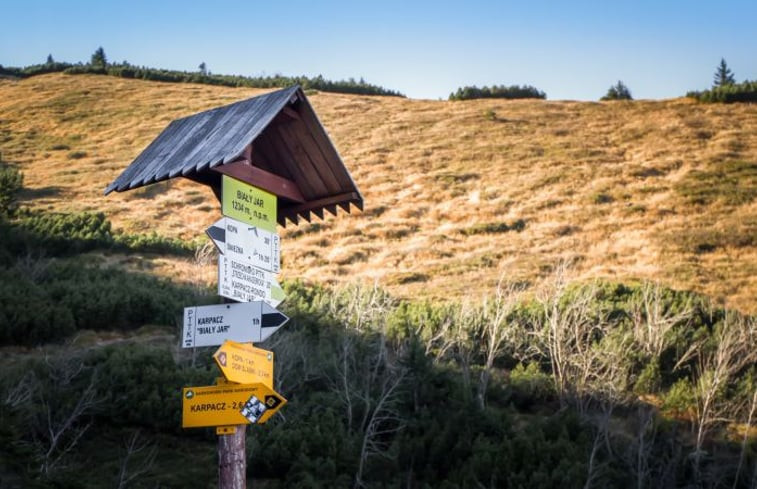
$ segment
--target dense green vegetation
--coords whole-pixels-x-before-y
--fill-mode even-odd
[[[297,282],[285,284],[287,299],[282,309],[293,319],[263,346],[276,352],[276,387],[290,402],[268,425],[252,427],[248,437],[249,477],[264,488],[463,487],[581,488],[585,487],[753,487],[757,460],[757,442],[743,428],[752,425],[757,411],[756,320],[715,306],[703,297],[650,284],[567,283],[565,264],[555,267],[553,279],[531,291],[522,284],[502,284],[491,297],[463,305],[397,301],[377,287],[356,286],[334,291]],[[181,307],[214,300],[209,291],[114,269],[76,254],[86,248],[111,252],[107,222],[98,217],[53,217],[66,226],[24,224],[26,213],[15,209],[17,171],[3,167],[0,182],[5,181],[7,209],[0,221],[0,345],[0,477],[3,487],[212,487],[217,473],[212,429],[180,429],[180,387],[211,384],[217,372],[211,361],[212,348],[185,351],[177,348]]]
[[[93,54],[89,63],[67,63],[55,62],[49,57],[47,63],[18,68],[0,66],[0,76],[9,76],[23,78],[47,73],[60,72],[68,74],[94,74],[155,81],[178,83],[196,83],[231,87],[274,88],[286,87],[298,84],[305,90],[318,90],[326,92],[405,97],[400,92],[371,84],[362,79],[329,80],[320,75],[314,77],[277,75],[265,76],[221,75],[209,73],[203,62],[198,72],[161,69],[133,65],[125,61],[118,63],[108,63],[104,50],[101,46]]]
[[[486,86],[481,87],[473,86],[467,86],[459,88],[454,92],[449,95],[448,100],[465,100],[487,98],[518,99],[526,99],[530,98],[543,99],[547,97],[546,93],[532,86],[526,85],[521,86],[515,85],[510,86],[500,85],[494,85],[490,87]]]
[[[702,102],[715,103],[757,102],[757,81],[752,81],[746,80],[742,83],[736,83],[734,74],[722,57],[720,62],[716,69],[713,79],[713,85],[711,89],[702,91],[692,91],[687,93],[687,97],[694,98]]]
[[[715,103],[757,102],[757,81],[745,81],[742,83],[737,83],[714,87],[708,90],[688,92],[686,96],[697,99],[702,102]]]
[[[609,88],[607,92],[600,100],[602,101],[625,100],[633,100],[630,90],[622,81],[618,81],[617,83]]]

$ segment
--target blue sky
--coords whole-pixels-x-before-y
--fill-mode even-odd
[[[322,2],[228,1],[81,1],[0,0],[0,65],[19,66],[43,62],[49,53],[58,61],[87,61],[97,46],[103,46],[109,61],[127,60],[132,64],[194,71],[203,60],[213,73],[252,75],[321,75],[330,79],[359,78],[400,91],[413,98],[445,98],[458,87],[467,85],[530,84],[546,92],[549,99],[597,100],[618,80],[624,81],[635,98],[668,98],[682,95],[689,90],[707,88],[722,56],[740,81],[757,79],[757,0],[728,2],[672,1],[603,2],[599,1],[483,1],[404,1],[362,2],[358,0]]]

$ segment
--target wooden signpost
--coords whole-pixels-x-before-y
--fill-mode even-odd
[[[280,242],[276,225],[298,224],[300,218],[310,222],[312,214],[323,219],[325,210],[335,216],[339,207],[349,213],[351,205],[363,210],[363,198],[301,88],[294,86],[172,121],[150,145],[106,188],[105,193],[126,191],[180,176],[210,187],[220,202],[223,216],[205,231],[219,250],[218,295],[238,303],[185,307],[182,346],[186,348],[222,345],[213,356],[224,377],[214,386],[185,387],[182,392],[182,427],[215,427],[218,435],[218,459],[219,489],[243,489],[246,485],[245,429],[247,424],[264,424],[286,404],[286,399],[274,390],[274,354],[251,345],[253,341],[264,341],[289,319],[274,308],[286,298],[276,276],[280,271]]]

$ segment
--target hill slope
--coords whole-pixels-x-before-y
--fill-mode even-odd
[[[501,277],[537,281],[561,258],[571,258],[582,278],[657,279],[672,287],[698,290],[746,312],[757,312],[757,120],[755,105],[700,105],[684,99],[657,102],[607,103],[484,100],[463,102],[426,101],[316,93],[308,96],[365,196],[366,212],[283,230],[283,277],[334,283],[359,279],[376,280],[400,297],[453,298],[490,291]],[[96,76],[69,76],[54,74],[19,81],[0,81],[0,150],[3,160],[18,164],[25,175],[25,204],[39,209],[104,211],[116,226],[132,231],[155,230],[171,237],[196,238],[221,213],[210,191],[190,182],[178,181],[103,198],[103,190],[172,119],[255,95],[262,91],[195,85],[174,85]],[[169,274],[195,274],[186,263],[157,264]],[[214,280],[211,265],[206,280]]]

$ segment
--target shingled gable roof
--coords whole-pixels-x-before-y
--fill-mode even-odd
[[[218,196],[221,174],[226,174],[277,194],[279,223],[285,226],[285,218],[297,224],[299,215],[309,221],[311,212],[322,218],[324,209],[336,215],[337,205],[349,213],[351,203],[362,210],[363,198],[299,85],[203,112],[171,122],[145,150],[105,190],[106,195],[115,190],[119,192],[180,176],[211,186]]]

